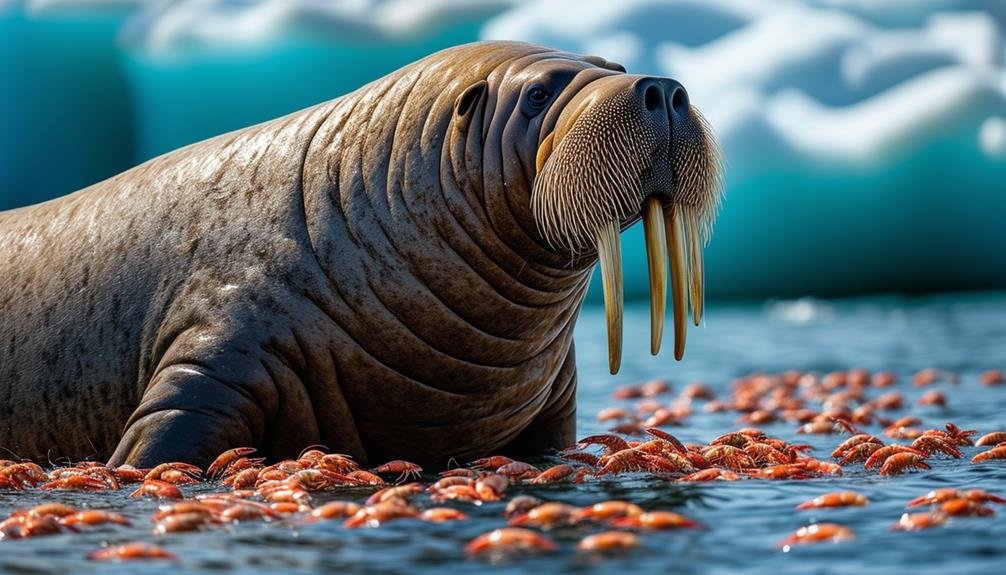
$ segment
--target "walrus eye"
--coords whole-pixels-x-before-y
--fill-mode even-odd
[[[546,104],[547,104],[551,96],[550,92],[543,86],[538,84],[531,87],[527,93],[527,99],[529,103],[533,108],[538,109],[542,108]]]

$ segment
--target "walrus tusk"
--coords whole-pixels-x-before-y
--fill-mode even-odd
[[[597,240],[597,249],[601,271],[607,326],[609,358],[609,369],[611,374],[615,374],[619,371],[622,347],[623,301],[622,264],[619,230],[617,222],[612,221],[602,225],[598,233]]]
[[[700,225],[697,215],[690,210],[684,221],[689,254],[688,270],[689,274],[688,280],[690,291],[690,297],[692,318],[694,326],[699,326],[701,321],[704,309],[704,281],[703,258],[703,243],[701,239]]]
[[[685,248],[680,213],[681,207],[676,204],[666,216],[667,238],[667,244],[670,260],[671,271],[672,305],[674,320],[674,358],[679,361],[683,358],[685,346],[687,329],[687,295],[685,281],[688,272],[685,266]]]
[[[666,248],[667,242],[662,203],[656,198],[650,197],[644,202],[643,215],[644,234],[648,265],[650,290],[651,332],[651,355],[657,355],[660,349],[663,331],[666,308],[666,297],[667,255]]]

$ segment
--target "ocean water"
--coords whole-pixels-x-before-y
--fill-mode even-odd
[[[901,573],[930,574],[999,572],[1006,557],[1006,509],[991,518],[952,519],[943,527],[920,533],[890,532],[908,500],[938,487],[982,488],[1006,495],[1006,462],[974,465],[967,460],[980,448],[968,447],[962,460],[932,458],[932,470],[885,478],[850,465],[842,477],[795,481],[746,480],[732,483],[679,484],[641,475],[575,485],[517,486],[507,492],[582,505],[613,498],[626,499],[648,508],[674,510],[700,521],[706,529],[641,534],[642,547],[620,555],[602,556],[578,554],[574,545],[589,529],[577,528],[550,532],[561,548],[554,554],[518,557],[467,558],[462,548],[471,538],[503,525],[503,504],[452,504],[472,516],[468,521],[438,525],[402,520],[374,529],[345,530],[338,522],[249,524],[201,532],[160,537],[151,534],[149,518],[157,503],[127,499],[128,491],[90,494],[0,491],[0,514],[50,500],[119,511],[134,519],[134,526],[95,529],[79,534],[0,542],[0,571],[23,573],[176,573],[182,568],[192,572],[301,573],[325,571],[403,573],[521,573],[530,570],[570,573],[623,571],[693,573]],[[626,342],[622,372],[614,378],[607,373],[603,309],[586,307],[578,324],[580,436],[605,430],[593,417],[600,408],[618,403],[609,397],[615,386],[657,377],[667,377],[677,393],[685,383],[702,379],[725,397],[731,379],[755,371],[810,370],[823,372],[854,367],[895,370],[901,381],[892,389],[905,394],[907,408],[897,413],[921,416],[924,427],[942,427],[947,420],[983,432],[1006,429],[1006,387],[982,387],[977,375],[985,369],[1006,367],[1006,293],[919,297],[878,297],[835,302],[802,300],[753,305],[710,306],[705,326],[691,332],[684,362],[675,364],[667,352],[655,359],[648,355],[648,312],[645,305],[633,304],[626,312]],[[86,553],[102,546],[138,539],[157,542],[179,556],[179,563],[99,564],[83,560]],[[852,542],[806,546],[784,554],[774,546],[790,532],[813,521],[834,521],[852,528],[858,537]],[[699,408],[685,425],[668,429],[686,442],[708,442],[719,434],[740,428],[736,413],[703,414]],[[960,384],[936,384],[948,397],[948,408],[914,406],[921,392],[909,383],[911,374],[927,366],[950,370],[960,375]],[[796,512],[794,505],[817,495],[853,488],[871,499],[867,507]],[[763,426],[769,434],[814,445],[814,455],[823,459],[844,437],[796,435],[792,422]],[[363,500],[370,491],[356,489],[316,497]],[[188,494],[213,490],[208,486],[182,488]],[[879,434],[878,425],[866,429]]]

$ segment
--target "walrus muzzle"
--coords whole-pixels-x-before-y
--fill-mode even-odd
[[[568,251],[573,258],[595,251],[600,262],[607,320],[610,372],[617,373],[621,361],[623,293],[619,232],[642,217],[649,270],[651,301],[651,353],[657,355],[661,344],[666,302],[667,260],[669,256],[675,338],[674,355],[679,360],[683,357],[689,301],[693,323],[699,326],[703,311],[703,248],[708,240],[722,194],[720,156],[710,129],[698,111],[690,105],[686,92],[675,80],[629,75],[600,77],[568,103],[549,134],[543,136],[537,152],[531,204],[534,217],[544,238],[556,249]]]

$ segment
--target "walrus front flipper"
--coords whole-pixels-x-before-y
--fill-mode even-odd
[[[508,444],[499,452],[518,457],[536,456],[544,453],[569,447],[576,441],[576,379],[575,354],[571,342],[569,351],[559,374],[555,377],[552,389],[546,406],[538,416]]]
[[[113,465],[129,464],[138,467],[151,467],[163,462],[180,461],[205,466],[222,452],[235,447],[256,445],[265,427],[265,417],[261,408],[250,392],[207,374],[205,369],[194,365],[172,365],[160,371],[148,387],[139,406],[127,422],[125,432],[108,464]]]
[[[575,393],[570,393],[570,398],[559,412],[535,419],[530,425],[520,432],[516,438],[500,450],[500,454],[521,458],[536,456],[570,447],[576,442],[576,422]]]

